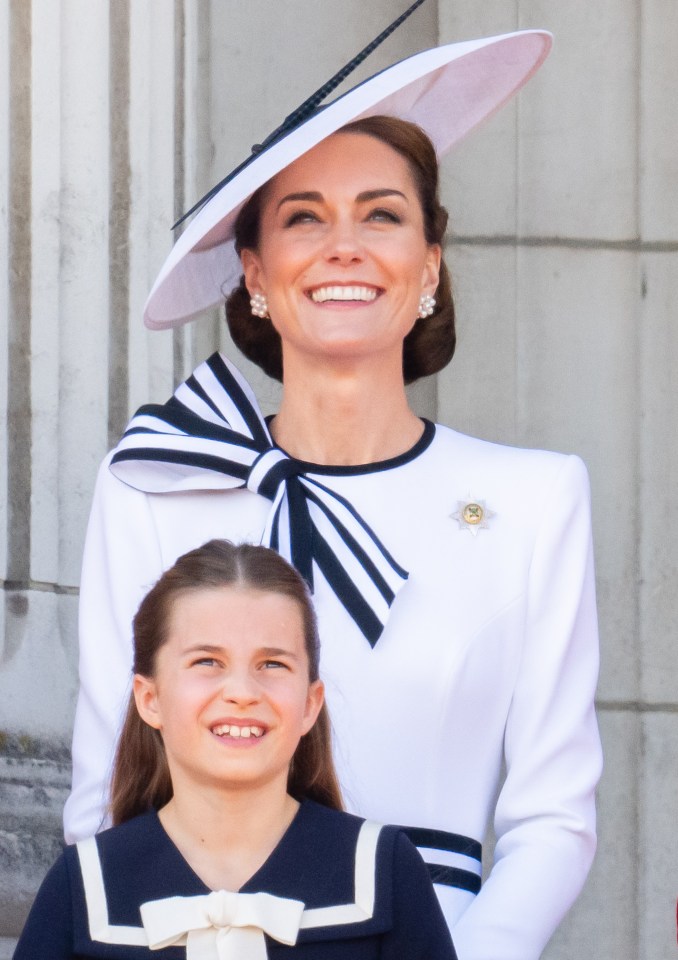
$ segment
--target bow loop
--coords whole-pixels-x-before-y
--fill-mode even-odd
[[[303,902],[262,893],[246,894],[220,890],[209,894],[190,897],[171,897],[144,903],[140,909],[142,921],[150,950],[157,950],[172,946],[186,945],[187,960],[266,960],[267,955],[264,934],[289,947],[296,943],[304,909]]]
[[[381,635],[393,601],[408,576],[349,502],[317,479],[309,465],[293,459],[275,446],[250,386],[228,360],[217,353],[201,364],[165,405],[144,407],[134,416],[111,459],[110,469],[122,482],[148,493],[168,493],[192,490],[246,488],[272,502],[261,543],[274,549],[295,566],[313,590],[315,566],[322,573],[329,586],[373,647]]]

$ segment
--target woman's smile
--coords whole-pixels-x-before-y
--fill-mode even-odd
[[[330,306],[347,304],[351,306],[364,303],[372,303],[383,293],[383,289],[377,287],[346,283],[328,283],[308,291],[308,296],[314,303]]]

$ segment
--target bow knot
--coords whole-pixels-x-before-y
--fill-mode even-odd
[[[222,890],[213,892],[208,895],[206,904],[208,920],[216,927],[225,927],[232,926],[237,906],[233,896]]]
[[[111,460],[110,470],[124,482],[148,493],[244,487],[272,501],[261,542],[275,550],[295,566],[313,590],[316,567],[372,647],[381,636],[392,603],[408,576],[346,498],[320,482],[312,467],[290,457],[276,447],[249,384],[229,361],[217,353],[204,362],[164,406],[150,405],[141,408],[132,419]]]
[[[282,483],[294,477],[300,476],[302,472],[302,465],[297,461],[289,457],[277,448],[270,448],[262,452],[253,463],[247,478],[247,487],[253,492],[258,493],[270,500],[274,501]]]
[[[209,894],[189,897],[171,897],[144,903],[140,909],[142,921],[150,950],[157,950],[172,946],[186,946],[186,960],[266,960],[267,955],[264,934],[289,947],[296,943],[304,909],[303,902],[262,893],[246,894],[220,890]]]

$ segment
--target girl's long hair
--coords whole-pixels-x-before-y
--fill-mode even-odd
[[[317,623],[309,592],[303,579],[279,554],[268,548],[246,544],[234,545],[224,540],[213,540],[181,557],[161,577],[142,602],[133,622],[134,646],[134,673],[149,678],[154,678],[158,651],[166,641],[172,605],[184,593],[235,585],[282,595],[296,601],[302,616],[305,644],[309,665],[309,683],[319,677],[319,643]],[[115,758],[111,787],[110,810],[113,823],[117,825],[151,809],[160,809],[172,798],[173,790],[161,733],[142,721],[131,694]],[[297,800],[308,798],[334,809],[342,809],[342,801],[332,757],[329,716],[324,703],[314,726],[301,739],[290,764],[288,791]]]

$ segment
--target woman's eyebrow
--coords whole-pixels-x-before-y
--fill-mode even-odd
[[[406,200],[408,199],[403,192],[394,188],[383,188],[361,192],[357,197],[358,202],[368,202],[377,199],[390,196],[399,196]]]
[[[292,193],[285,196],[278,202],[277,209],[279,209],[285,202],[303,201],[310,202],[323,202],[323,197],[321,193],[316,191],[308,191],[306,192],[302,192]]]
[[[394,188],[380,188],[361,192],[356,198],[359,203],[367,202],[384,197],[397,196],[407,200],[406,195],[401,191]],[[282,205],[288,202],[300,201],[322,203],[324,199],[322,194],[317,191],[303,191],[289,194],[285,196],[278,202],[277,209],[279,210]]]

